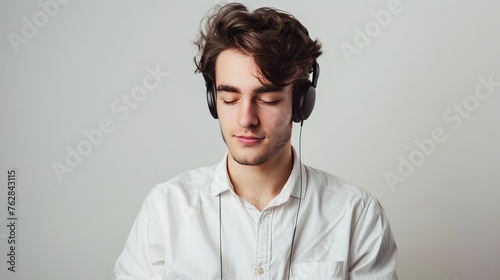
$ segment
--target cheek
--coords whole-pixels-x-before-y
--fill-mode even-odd
[[[218,119],[221,126],[226,125],[233,120],[234,120],[234,112],[233,112],[226,107],[225,109],[224,107],[225,105],[221,102],[223,101],[218,100],[217,103],[217,109]]]
[[[268,115],[270,117],[264,118],[266,119],[261,119],[261,123],[266,127],[270,128],[275,131],[282,130],[289,127],[292,121],[292,110],[290,109],[282,108],[284,109],[275,111]]]
[[[236,124],[235,123],[235,117],[230,114],[227,110],[218,110],[218,119],[220,128],[222,133],[225,134],[229,133]]]
[[[275,113],[274,114],[273,121],[275,121],[279,123],[288,123],[292,118],[292,106],[291,102],[286,102],[281,108],[277,109]]]
[[[227,131],[228,129],[229,125],[226,120],[225,118],[221,118],[219,114],[219,123],[221,130],[223,133]]]

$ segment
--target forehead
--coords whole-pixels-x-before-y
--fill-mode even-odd
[[[244,54],[234,49],[228,49],[221,52],[217,58],[215,65],[215,79],[217,84],[226,83],[233,85],[234,84],[244,85],[247,84],[262,84],[261,80],[266,82],[254,60],[253,57]]]

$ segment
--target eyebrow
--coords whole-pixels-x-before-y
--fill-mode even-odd
[[[284,91],[284,87],[275,86],[269,85],[263,85],[259,87],[258,87],[253,90],[253,93],[258,93],[277,92],[282,92]],[[241,94],[241,90],[238,88],[234,86],[229,85],[225,85],[221,84],[223,85],[218,85],[216,89],[218,91],[224,91],[228,92],[239,93]]]

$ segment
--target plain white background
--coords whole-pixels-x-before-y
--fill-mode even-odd
[[[69,1],[3,1],[0,5],[0,82],[0,181],[0,220],[7,225],[7,169],[17,168],[16,274],[7,271],[6,253],[9,232],[6,226],[0,227],[0,279],[111,279],[114,262],[121,251],[144,197],[153,186],[187,170],[216,163],[225,153],[217,122],[210,117],[205,100],[203,79],[194,73],[194,45],[201,18],[218,1]],[[500,86],[492,86],[490,96],[479,99],[474,95],[482,77],[500,83],[500,35],[499,3],[492,0],[468,1],[395,0],[359,1],[277,1],[246,1],[250,8],[273,6],[291,12],[322,42],[324,54],[318,59],[321,67],[316,108],[303,129],[303,162],[358,184],[379,198],[387,211],[400,252],[398,268],[400,279],[475,279],[497,279],[500,272],[499,174],[500,160]],[[128,105],[121,99],[136,93],[148,73],[147,67],[166,73],[153,88]],[[114,129],[89,147],[83,131],[95,131],[103,120]],[[428,155],[421,151],[415,142],[430,138],[435,129],[442,131],[442,143],[428,144]],[[69,166],[66,161],[67,153],[78,148],[88,154]],[[389,6],[398,11],[378,23],[375,18]],[[401,178],[391,186],[384,176],[388,171]],[[54,169],[56,163],[67,166],[60,181]],[[413,171],[407,166],[399,173],[400,159],[412,161]],[[48,14],[40,3],[50,3]],[[292,140],[297,144],[297,125]],[[489,93],[484,86],[479,93]]]

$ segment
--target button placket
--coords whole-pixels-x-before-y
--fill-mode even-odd
[[[261,215],[259,219],[257,240],[257,244],[256,249],[257,247],[256,258],[256,274],[259,279],[267,279],[265,275],[269,275],[266,270],[268,269],[269,252],[268,247],[268,240],[269,232],[270,228],[268,223],[269,219],[268,211],[267,213],[266,209]]]

